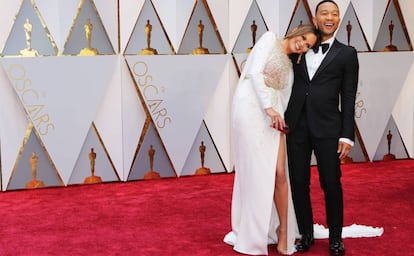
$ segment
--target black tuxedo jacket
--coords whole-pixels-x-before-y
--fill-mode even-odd
[[[311,81],[307,71],[305,53],[302,57],[302,61],[297,65],[298,55],[291,55],[294,72],[294,82],[291,95],[285,115],[286,122],[289,126],[290,132],[294,132],[299,117],[302,111],[306,112],[309,128],[312,136],[319,138],[347,138],[354,141],[354,115],[355,101],[358,81],[359,65],[357,56],[357,52],[353,47],[349,47],[334,39],[333,44],[313,77]]]

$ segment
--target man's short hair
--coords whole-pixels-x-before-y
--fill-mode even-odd
[[[320,5],[321,5],[328,2],[331,3],[332,3],[338,7],[339,8],[336,2],[332,0],[324,0],[320,1],[317,5],[315,9],[315,16],[317,12]]]

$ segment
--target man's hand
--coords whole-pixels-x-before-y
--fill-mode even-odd
[[[348,156],[349,153],[351,149],[351,145],[347,143],[340,141],[339,141],[337,153],[339,153],[339,159],[343,159]]]

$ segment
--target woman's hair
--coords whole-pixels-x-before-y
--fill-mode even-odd
[[[308,33],[312,33],[316,35],[316,36],[319,41],[320,36],[320,32],[319,31],[314,25],[308,24],[301,24],[295,28],[290,32],[286,34],[285,39],[288,39],[304,35]]]
[[[317,45],[321,42],[321,34],[320,32],[314,25],[310,24],[300,24],[285,36],[285,39],[288,39],[293,38],[298,36],[302,36],[308,33],[312,33],[316,35],[317,39],[317,40],[314,46],[313,47]],[[302,56],[302,52],[298,57],[297,62],[297,64],[299,64],[301,60]]]

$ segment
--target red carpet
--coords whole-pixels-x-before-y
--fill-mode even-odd
[[[189,255],[223,256],[240,255],[222,241],[223,237],[230,229],[230,209],[233,174],[215,174],[207,176],[194,176],[160,180],[73,186],[65,188],[48,188],[32,190],[0,192],[0,255],[142,255],[149,256],[158,255],[185,256]],[[343,166],[343,181],[345,197],[345,225],[359,224],[385,228],[382,237],[368,238],[349,238],[344,240],[348,255],[414,255],[414,246],[411,235],[414,228],[414,160],[399,160],[392,162],[349,164]],[[315,221],[326,226],[322,196],[315,171],[312,180],[312,191],[315,214]],[[299,255],[327,255],[328,240],[318,240],[308,253]],[[276,255],[275,246],[270,246],[270,255]]]

